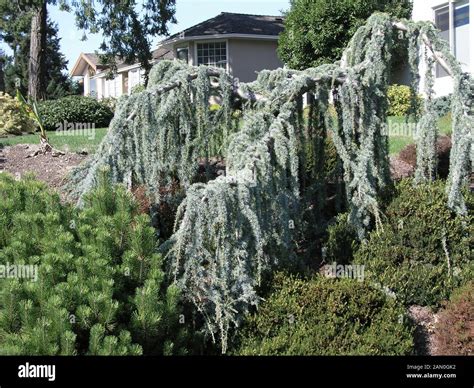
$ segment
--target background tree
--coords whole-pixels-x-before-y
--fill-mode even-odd
[[[165,0],[159,1],[151,0],[119,2],[114,0],[85,1],[81,2],[64,0],[0,0],[0,37],[14,36],[16,40],[25,30],[25,23],[29,20],[30,24],[28,32],[30,36],[28,62],[28,95],[34,99],[45,98],[48,62],[48,57],[46,53],[48,24],[47,19],[47,6],[59,4],[62,10],[74,12],[77,23],[77,27],[93,33],[103,32],[104,40],[100,47],[104,54],[102,60],[104,64],[110,66],[113,72],[116,68],[116,58],[118,57],[128,62],[139,62],[147,74],[151,67],[150,62],[152,58],[150,38],[157,35],[164,35],[168,33],[167,22],[175,22],[175,0]]]
[[[168,22],[175,23],[175,0],[154,0],[130,1],[100,0],[95,3],[85,2],[73,5],[78,27],[93,33],[102,32],[104,39],[100,47],[102,64],[110,67],[112,73],[116,70],[117,58],[124,60],[128,63],[138,62],[145,71],[145,85],[148,81],[148,74],[152,66],[150,62],[152,59],[150,38],[155,36],[168,34]],[[72,10],[67,5],[65,9]],[[141,7],[136,5],[141,3]]]
[[[60,50],[60,39],[58,35],[58,26],[52,20],[48,20],[47,24],[46,37],[44,83],[45,87],[43,91],[45,99],[54,99],[73,94],[79,94],[78,85],[65,73],[68,62]],[[29,33],[31,14],[25,14],[21,29],[12,29],[9,33],[4,35],[7,45],[8,43],[14,54],[12,58],[5,58],[5,91],[11,95],[15,95],[17,88],[23,95],[27,95],[28,85],[28,69],[30,45],[30,37]]]
[[[5,92],[5,78],[4,69],[7,59],[5,52],[2,50],[0,50],[0,92]]]
[[[327,63],[331,63],[340,59],[343,51],[358,28],[363,25],[371,14],[376,11],[386,12],[398,18],[410,18],[412,9],[411,0],[292,0],[290,9],[286,15],[285,30],[280,36],[278,48],[278,53],[283,62],[291,68],[301,70]]]

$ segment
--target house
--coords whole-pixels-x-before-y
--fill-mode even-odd
[[[278,36],[284,29],[282,16],[252,15],[248,14],[228,13],[224,12],[214,17],[171,36],[159,43],[157,49],[153,51],[153,59],[155,63],[162,59],[172,59],[185,61],[191,65],[206,65],[219,67],[224,69],[230,74],[243,82],[249,82],[256,79],[258,71],[265,69],[275,69],[283,66],[277,55]],[[71,72],[71,76],[82,77],[84,85],[84,95],[92,95],[98,98],[115,97],[131,93],[132,88],[142,82],[143,72],[139,64],[133,64],[119,63],[116,77],[110,81],[106,79],[107,69],[99,64],[98,57],[94,54],[81,54]]]
[[[157,47],[169,49],[177,59],[183,60],[192,65],[207,65],[220,67],[225,69],[233,76],[244,82],[254,81],[257,77],[257,72],[266,69],[274,69],[284,66],[277,54],[278,37],[284,28],[284,19],[280,16],[272,16],[229,13],[223,12],[217,16],[189,28],[168,38],[160,43]]]
[[[464,71],[474,74],[474,28],[472,28],[470,21],[474,19],[474,8],[472,5],[472,0],[414,0],[412,18],[416,21],[428,20],[434,23],[440,31],[441,36],[448,41],[452,52],[455,56],[457,60],[461,62]],[[451,77],[437,64],[434,90],[437,96],[443,96],[452,93],[453,89],[453,85]],[[424,74],[426,68],[424,64],[420,64],[420,73]],[[420,85],[420,89],[423,90],[423,85]]]
[[[107,79],[108,69],[100,64],[98,55],[91,53],[81,53],[70,73],[72,77],[78,77],[82,79],[85,96],[93,96],[99,99],[111,97],[116,98],[124,94],[129,95],[134,87],[143,83],[144,72],[140,67],[140,63],[128,64],[119,60],[117,64],[117,73],[113,79]],[[162,59],[173,59],[172,53],[165,49],[157,49],[152,52],[152,62],[155,63]]]

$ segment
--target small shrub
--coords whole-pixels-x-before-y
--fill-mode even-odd
[[[179,323],[180,297],[176,286],[166,284],[162,258],[156,251],[157,239],[148,216],[140,214],[131,194],[121,187],[113,187],[103,175],[98,187],[85,198],[85,206],[81,211],[61,203],[58,195],[49,193],[44,185],[30,178],[18,182],[6,174],[0,174],[0,265],[38,265],[36,281],[9,277],[1,280],[0,295],[0,355],[104,355],[181,354],[185,352],[185,331]]]
[[[113,113],[110,108],[91,97],[77,96],[69,96],[56,100],[50,100],[39,103],[38,109],[43,121],[46,130],[56,130],[60,124],[64,122],[73,123],[83,123],[92,124],[96,127],[107,127],[113,117]]]
[[[388,88],[387,95],[389,105],[388,114],[390,116],[406,116],[410,113],[411,101],[411,92],[410,87],[403,85],[398,85],[394,84],[396,85],[392,85]],[[419,106],[421,103],[421,97],[418,96]]]
[[[414,167],[416,167],[416,159],[417,161],[416,152],[416,144],[412,143],[410,144],[409,144],[400,151],[398,156],[400,160],[404,161],[404,162],[409,164]]]
[[[455,291],[448,302],[444,304],[444,308],[440,311],[437,322],[435,326],[433,342],[435,351],[435,355],[474,355],[474,282],[470,282],[465,286]]]
[[[451,136],[440,136],[437,140],[437,148],[436,148],[438,164],[437,165],[437,171],[438,177],[445,179],[449,173],[450,158],[450,154],[452,146]],[[399,159],[409,164],[415,168],[417,159],[416,154],[416,144],[409,144],[399,152]]]
[[[449,95],[440,97],[434,99],[435,110],[439,116],[440,117],[442,117],[448,115],[451,111],[451,95]]]
[[[430,184],[421,184],[415,187],[410,179],[399,182],[395,199],[388,205],[383,230],[371,232],[367,242],[361,245],[355,256],[354,263],[365,265],[366,277],[392,290],[402,302],[408,305],[412,304],[438,306],[441,301],[449,297],[452,290],[466,282],[473,274],[472,248],[474,241],[474,230],[472,215],[462,218],[446,207],[445,185],[443,181],[436,181]],[[472,214],[472,208],[468,211]]]
[[[20,109],[20,104],[16,99],[5,93],[0,92],[0,135],[13,134],[19,135],[24,132],[33,132],[35,129],[35,123],[27,117]]]
[[[437,171],[438,177],[443,179],[447,178],[449,174],[450,160],[450,156],[452,145],[452,141],[450,136],[442,136],[437,139],[436,151],[438,160]]]
[[[133,86],[131,90],[131,94],[141,93],[142,92],[146,90],[146,87],[144,85],[140,84]]]
[[[210,112],[215,112],[221,109],[221,106],[218,104],[211,104],[209,107]]]
[[[409,321],[404,319],[404,309],[388,296],[365,283],[347,279],[331,279],[316,277],[307,281],[279,274],[274,281],[275,290],[260,306],[257,313],[249,316],[244,326],[238,335],[238,344],[236,353],[242,355],[402,355],[411,354],[413,350],[412,330]]]
[[[109,109],[113,112],[115,111],[118,101],[118,99],[113,97],[109,97],[99,100],[99,103],[103,105]]]
[[[337,215],[336,222],[328,227],[328,237],[326,245],[326,254],[325,261],[328,263],[348,264],[352,261],[354,252],[357,250],[357,235],[354,229],[347,221],[347,213]]]

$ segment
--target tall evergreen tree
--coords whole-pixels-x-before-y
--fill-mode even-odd
[[[168,33],[167,22],[174,22],[175,0],[162,0],[158,2],[150,0],[120,2],[115,0],[85,1],[80,2],[63,0],[0,0],[0,36],[8,35],[19,30],[24,31],[22,23],[24,18],[29,18],[30,24],[29,30],[30,40],[28,63],[28,95],[34,99],[43,98],[46,90],[47,64],[46,46],[47,42],[47,6],[59,4],[62,10],[72,12],[76,15],[77,26],[82,29],[94,33],[102,32],[104,40],[100,48],[104,53],[103,62],[115,70],[117,56],[128,62],[139,61],[147,74],[151,67],[151,54],[150,37]]]
[[[286,16],[284,32],[280,35],[278,53],[283,62],[291,68],[301,70],[327,63],[331,63],[340,59],[344,49],[358,28],[365,24],[370,15],[377,11],[385,12],[399,18],[411,18],[412,2],[407,0],[291,0],[291,7]]]
[[[5,92],[5,75],[4,70],[7,59],[5,52],[2,50],[0,50],[0,92]]]
[[[58,36],[58,26],[52,21],[48,19],[47,28],[47,43],[45,51],[45,68],[44,93],[43,97],[46,99],[53,99],[72,94],[76,94],[77,88],[75,84],[65,72],[67,68],[67,60],[60,50],[60,39]],[[28,59],[30,44],[30,36],[27,34],[22,34],[18,39],[10,41],[11,47],[15,54],[13,60],[7,63],[5,71],[5,90],[13,96],[18,88],[22,94],[26,95],[28,88]]]

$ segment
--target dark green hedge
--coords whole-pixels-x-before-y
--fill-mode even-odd
[[[113,116],[113,112],[108,106],[93,98],[82,96],[70,96],[55,100],[42,101],[39,105],[39,111],[43,120],[46,130],[57,130],[59,125],[65,122],[76,124],[79,123],[84,124],[95,125],[96,128],[107,127],[110,123]]]

